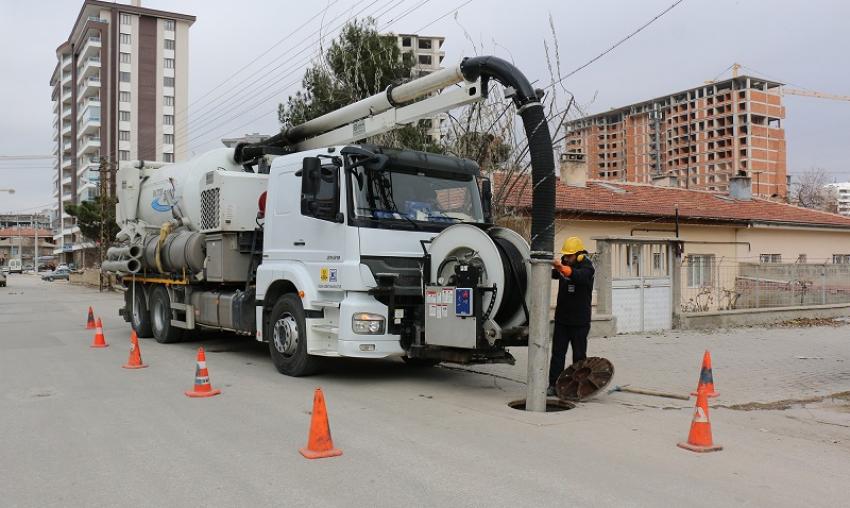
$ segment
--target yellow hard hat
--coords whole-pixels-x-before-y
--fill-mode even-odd
[[[566,239],[564,242],[560,252],[564,255],[570,255],[578,253],[576,252],[584,251],[585,249],[582,242],[580,238],[574,236]]]

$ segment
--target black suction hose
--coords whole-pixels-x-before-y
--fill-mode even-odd
[[[513,89],[512,98],[522,119],[529,144],[532,172],[532,198],[531,257],[545,259],[551,258],[554,245],[555,169],[551,136],[539,96],[523,73],[509,62],[494,56],[481,56],[463,59],[460,67],[465,79],[472,81],[480,77],[494,79],[503,85]]]

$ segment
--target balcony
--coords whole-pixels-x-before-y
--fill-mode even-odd
[[[62,181],[63,187],[66,185],[70,185],[72,182],[72,177],[70,176],[64,177]]]
[[[71,122],[69,121],[67,121],[63,123],[62,135],[66,135],[70,134],[71,130]]]
[[[89,36],[83,46],[83,50],[80,54],[80,58],[87,58],[95,53],[95,50],[99,54],[101,46],[101,38],[98,36]]]
[[[69,141],[64,143],[63,144],[63,151],[70,151],[72,147],[72,143]]]
[[[72,60],[72,58],[70,54],[63,56],[61,65],[63,69],[63,70],[71,64]]]
[[[69,87],[65,87],[63,88],[62,101],[64,103],[70,103],[72,96],[72,89]]]
[[[73,158],[69,156],[66,156],[62,158],[62,168],[70,168],[73,161]]]
[[[82,61],[81,64],[78,75],[78,83],[87,78],[93,75],[98,75],[99,77],[101,66],[101,60],[99,54],[98,55],[89,57]]]
[[[83,138],[81,147],[80,152],[85,154],[93,150],[99,150],[101,144],[101,140],[99,135],[88,135]],[[97,120],[97,121],[99,125],[99,120]]]

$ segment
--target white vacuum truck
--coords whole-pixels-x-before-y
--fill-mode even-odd
[[[490,77],[512,87],[513,99],[525,111],[540,111],[538,94],[512,65],[492,57],[478,57],[402,85],[296,127],[260,143],[214,150],[183,163],[121,162],[117,175],[119,247],[109,248],[102,270],[118,273],[127,290],[122,314],[140,336],[172,343],[192,329],[227,330],[268,342],[272,359],[279,372],[297,377],[315,372],[322,357],[403,357],[411,363],[460,362],[513,362],[505,346],[528,344],[528,294],[531,252],[528,243],[513,231],[489,224],[489,185],[471,160],[414,151],[392,149],[352,142],[483,97]],[[419,98],[450,86],[441,93],[415,102]],[[545,148],[551,160],[551,140]]]

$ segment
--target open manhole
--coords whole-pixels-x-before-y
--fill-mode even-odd
[[[574,404],[557,399],[547,399],[546,404],[546,412],[558,412],[572,409],[576,407]],[[508,403],[508,406],[514,409],[526,411],[526,399],[520,399]]]

